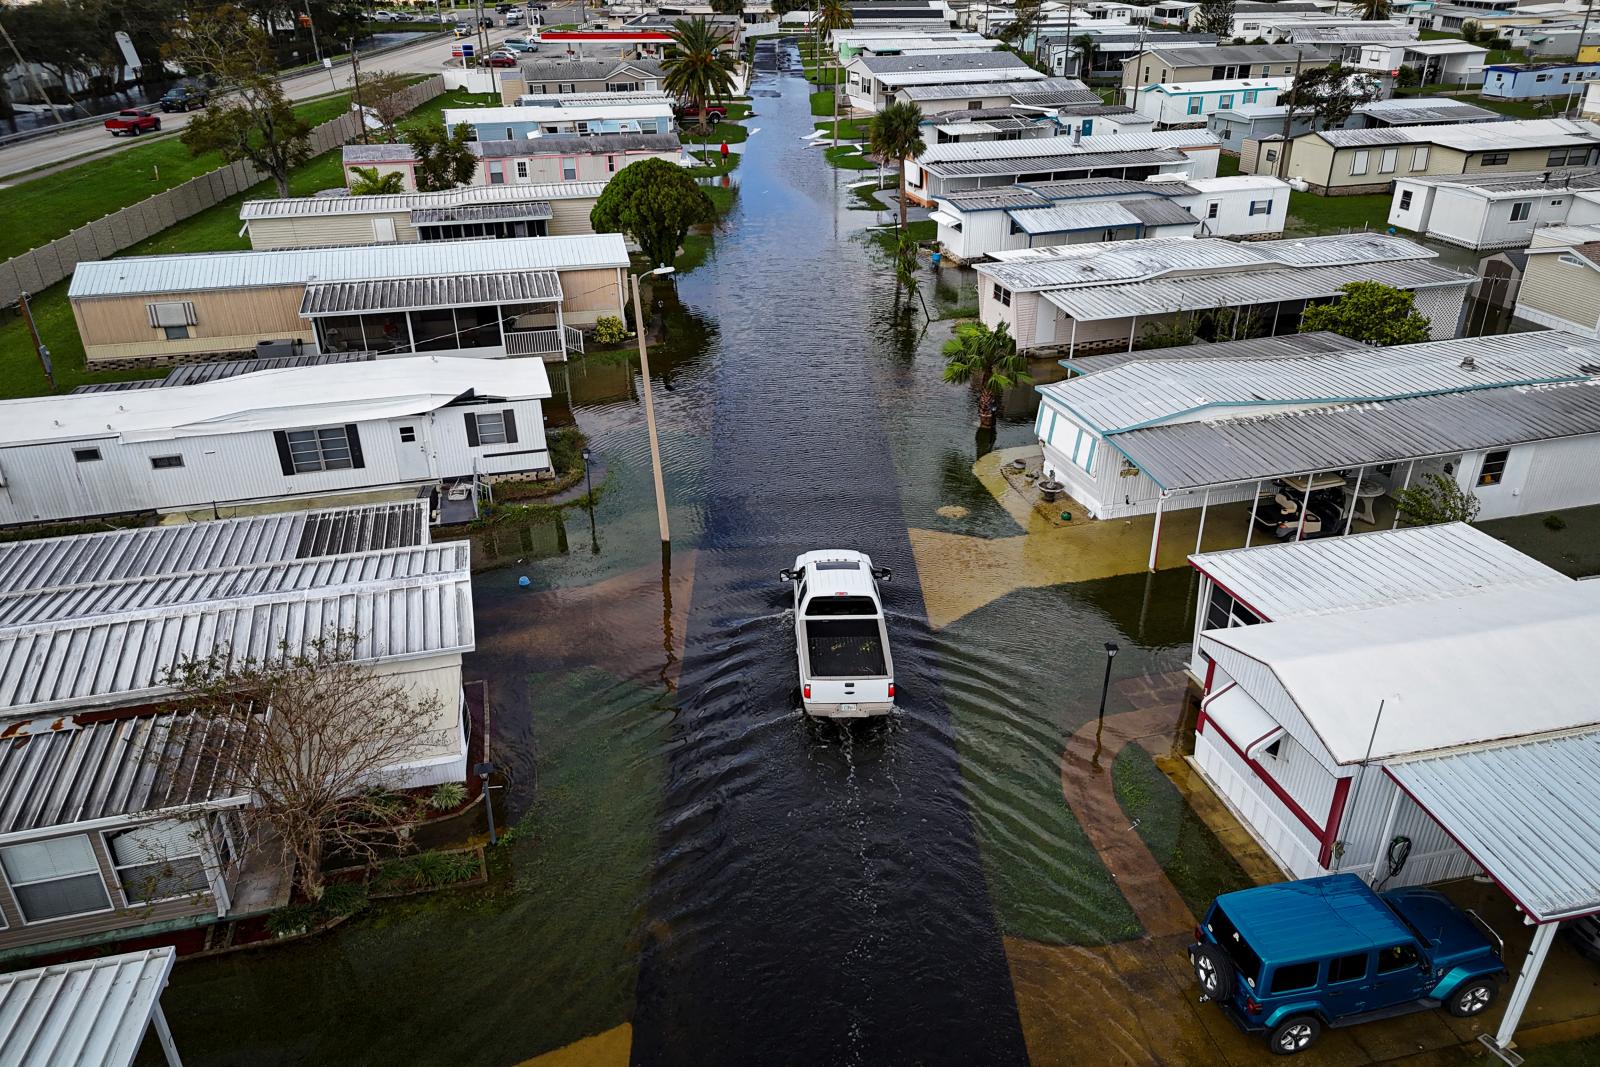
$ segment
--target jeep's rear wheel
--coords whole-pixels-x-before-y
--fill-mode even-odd
[[[1322,1026],[1314,1016],[1296,1016],[1285,1020],[1273,1029],[1268,1039],[1270,1050],[1276,1055],[1294,1055],[1311,1046],[1319,1038]]]
[[[1457,990],[1448,1000],[1447,1009],[1453,1016],[1465,1018],[1479,1015],[1494,1002],[1497,992],[1497,985],[1487,978],[1467,983]]]
[[[1193,967],[1202,992],[1208,1000],[1218,1002],[1227,1000],[1234,991],[1234,973],[1231,961],[1217,945],[1200,945],[1193,958]]]

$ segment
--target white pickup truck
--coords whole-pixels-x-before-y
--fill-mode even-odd
[[[892,664],[877,582],[891,580],[888,568],[875,569],[867,555],[852,550],[821,550],[798,555],[792,568],[780,571],[780,579],[792,585],[800,684],[804,711],[818,717],[866,717],[886,714],[893,710],[895,693]]]

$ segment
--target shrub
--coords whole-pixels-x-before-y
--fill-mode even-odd
[[[1545,528],[1553,532],[1558,532],[1565,529],[1567,524],[1564,518],[1558,514],[1553,514],[1546,515],[1542,521]]]
[[[448,811],[458,807],[467,800],[467,792],[465,784],[460,782],[448,782],[438,785],[428,797],[427,806],[436,811]]]
[[[594,330],[594,338],[597,344],[612,346],[620,344],[627,337],[627,331],[625,325],[621,319],[615,316],[602,316],[597,320]]]
[[[473,852],[425,852],[386,863],[379,870],[374,880],[375,887],[384,892],[404,892],[427,889],[436,889],[473,879],[480,873],[478,856]]]
[[[1417,484],[1396,493],[1395,497],[1401,518],[1408,526],[1422,526],[1448,522],[1471,522],[1478,514],[1480,503],[1473,493],[1461,488],[1453,478],[1437,473],[1429,473]]]

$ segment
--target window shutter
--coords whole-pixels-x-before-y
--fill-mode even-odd
[[[514,413],[511,409],[506,409],[501,413],[503,420],[505,439],[507,444],[516,443],[518,439],[517,434]]]
[[[468,447],[478,447],[479,443],[479,437],[476,418],[474,413],[469,412],[465,414],[465,423]]]
[[[274,437],[282,473],[287,476],[295,473],[292,457],[285,431],[274,431]]]
[[[358,426],[354,424],[348,424],[344,426],[351,455],[352,468],[364,468],[364,457],[361,445]]]

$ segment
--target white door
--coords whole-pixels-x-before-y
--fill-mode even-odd
[[[419,418],[416,422],[397,423],[394,431],[397,435],[397,472],[400,481],[426,481],[436,477],[430,455],[427,434],[427,423]]]

